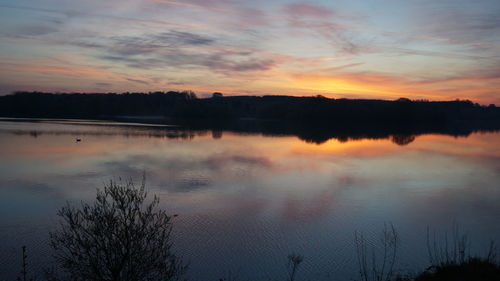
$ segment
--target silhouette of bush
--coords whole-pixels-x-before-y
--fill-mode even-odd
[[[399,236],[393,224],[388,225],[385,223],[380,241],[382,249],[381,253],[378,257],[374,247],[370,253],[368,250],[368,246],[365,238],[362,233],[355,232],[355,243],[360,277],[362,281],[377,281],[400,280],[405,280],[398,276],[394,276],[394,266],[396,262],[397,254],[399,246]]]
[[[451,280],[476,281],[489,281],[500,280],[500,265],[497,261],[497,250],[494,241],[491,241],[487,256],[483,257],[475,255],[471,255],[471,242],[466,234],[462,233],[457,222],[453,222],[450,236],[446,231],[440,242],[434,232],[431,237],[430,228],[427,229],[427,248],[431,266],[417,276],[414,281],[428,281],[441,280],[446,281]]]
[[[50,242],[58,268],[56,274],[50,274],[50,279],[57,280],[108,280],[118,281],[133,280],[179,280],[187,268],[181,260],[173,254],[171,237],[172,225],[172,216],[167,215],[165,211],[157,209],[160,200],[155,196],[150,203],[146,202],[147,194],[144,182],[137,189],[131,180],[123,184],[112,181],[97,192],[96,201],[92,204],[83,203],[78,207],[68,204],[59,210],[58,215],[61,219],[61,223],[58,229],[50,234]]]
[[[300,264],[301,264],[304,258],[303,256],[296,254],[290,254],[288,257],[287,269],[289,278],[288,280],[290,281],[294,281],[295,279],[296,274]]]
[[[443,265],[433,266],[417,276],[414,281],[454,281],[458,280],[469,281],[495,281],[500,280],[500,265],[496,264],[490,260],[476,257],[477,258],[471,258],[461,263],[452,263]]]

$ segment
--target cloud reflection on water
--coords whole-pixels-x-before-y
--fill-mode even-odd
[[[152,193],[160,194],[162,205],[168,212],[179,214],[175,231],[177,247],[192,263],[191,273],[193,277],[208,276],[215,280],[228,270],[240,270],[241,276],[254,276],[251,272],[259,272],[261,279],[280,276],[272,270],[281,267],[289,252],[299,252],[307,257],[303,271],[324,280],[326,272],[333,272],[339,276],[347,276],[352,270],[352,234],[354,230],[364,230],[367,234],[376,233],[384,221],[391,221],[398,227],[405,242],[401,259],[408,264],[425,264],[425,252],[418,248],[426,226],[443,226],[458,218],[465,228],[472,228],[471,236],[482,238],[491,235],[500,235],[500,227],[493,223],[498,221],[500,193],[496,185],[499,180],[500,156],[498,148],[500,134],[473,134],[466,138],[454,138],[442,135],[422,135],[406,146],[395,145],[390,139],[367,139],[345,142],[330,140],[320,145],[307,143],[292,136],[268,137],[258,134],[242,134],[224,131],[222,138],[213,138],[210,131],[188,133],[192,138],[152,137],[148,134],[129,134],[131,128],[61,124],[0,124],[0,198],[16,208],[2,208],[0,228],[8,245],[24,242],[13,239],[6,221],[22,220],[35,222],[55,216],[55,211],[66,200],[78,201],[92,199],[96,189],[111,178],[140,178],[144,170],[147,175],[147,185]],[[11,133],[21,129],[28,132],[34,129],[42,133],[36,135]],[[13,246],[5,250],[14,255],[17,248]],[[82,136],[82,142],[75,143],[74,135]],[[34,232],[32,238],[45,233]],[[51,131],[69,133],[45,133]]]

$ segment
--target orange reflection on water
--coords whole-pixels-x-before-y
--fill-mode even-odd
[[[343,142],[336,140],[331,140],[319,145],[313,145],[302,142],[296,142],[292,150],[292,154],[303,155],[335,155],[342,156],[365,157],[373,157],[386,155],[394,151],[399,150],[398,146],[393,143],[388,139],[382,139],[374,140],[365,139],[361,140],[355,140]]]

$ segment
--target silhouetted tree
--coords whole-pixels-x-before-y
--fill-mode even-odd
[[[405,97],[402,97],[396,100],[398,102],[411,102],[411,100]]]
[[[181,92],[181,94],[184,94],[188,100],[192,100],[197,99],[197,97],[195,93],[196,92],[194,92],[190,90],[186,91]]]
[[[219,92],[215,92],[212,94],[212,98],[222,98],[223,96],[223,94]]]
[[[61,269],[60,274],[65,274],[64,280],[107,280],[111,281],[140,280],[178,280],[185,271],[186,267],[179,258],[172,253],[171,233],[172,229],[172,216],[167,215],[165,211],[156,209],[160,200],[155,196],[150,203],[146,203],[147,193],[143,182],[139,188],[135,187],[132,181],[122,184],[111,181],[104,189],[98,191],[95,202],[91,204],[84,203],[78,208],[69,204],[59,210],[58,215],[62,220],[59,228],[50,235],[50,244],[54,251],[54,256]]]

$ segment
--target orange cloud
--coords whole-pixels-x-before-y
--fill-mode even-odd
[[[486,75],[467,76],[467,75],[443,79],[427,80],[413,80],[393,75],[363,72],[357,73],[318,74],[310,73],[291,73],[290,77],[293,87],[305,90],[319,90],[332,95],[339,94],[358,94],[363,96],[367,96],[390,99],[405,96],[412,98],[422,98],[436,100],[464,98],[474,98],[486,93],[495,93],[500,85],[500,78]],[[486,102],[491,101],[495,97],[486,97],[482,96],[481,101]]]

